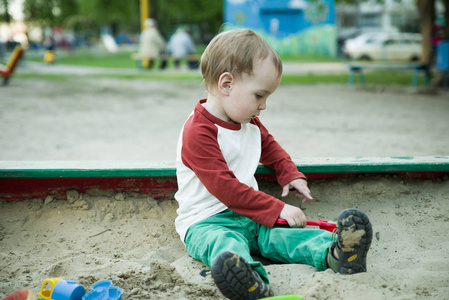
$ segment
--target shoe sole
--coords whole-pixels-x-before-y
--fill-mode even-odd
[[[262,289],[266,290],[262,296],[259,290],[262,283],[257,280],[251,267],[245,260],[235,253],[227,251],[219,255],[215,261],[211,269],[211,275],[216,285],[222,294],[229,299],[235,300],[252,299],[258,299],[266,297],[273,296],[270,288],[266,286]]]
[[[337,243],[340,249],[339,250],[340,274],[353,274],[367,271],[366,262],[367,254],[371,244],[373,234],[372,231],[372,227],[369,218],[361,211],[357,209],[346,209],[339,214],[337,223],[339,232]]]

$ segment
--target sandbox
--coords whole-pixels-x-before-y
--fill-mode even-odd
[[[176,188],[175,169],[173,162],[130,161],[98,162],[0,162],[0,298],[17,289],[29,288],[37,294],[45,278],[56,277],[75,280],[87,288],[98,280],[109,279],[124,290],[123,299],[223,299],[210,278],[199,274],[204,265],[188,256],[174,228],[177,204],[173,197]],[[299,169],[307,175],[314,200],[303,204],[292,195],[285,198],[286,202],[300,206],[310,220],[335,220],[341,210],[350,207],[360,208],[370,217],[375,234],[368,259],[368,272],[344,277],[331,271],[318,272],[312,267],[301,265],[266,264],[275,295],[290,294],[302,295],[306,299],[445,299],[449,289],[449,157],[385,157],[381,158],[311,158],[295,160]],[[256,176],[262,190],[279,198],[282,190],[274,180],[273,171],[260,166]]]

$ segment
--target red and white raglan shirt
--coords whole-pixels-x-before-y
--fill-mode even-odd
[[[177,149],[177,174],[178,190],[175,195],[175,199],[179,202],[178,215],[175,221],[176,229],[183,242],[188,228],[193,224],[228,209],[245,216],[258,223],[272,228],[284,206],[284,202],[276,198],[258,190],[258,185],[254,175],[259,163],[275,170],[278,183],[283,187],[296,178],[305,178],[304,174],[300,173],[288,154],[274,139],[262,124],[258,118],[252,119],[250,123],[240,124],[226,122],[210,114],[202,105],[207,99],[203,99],[198,102],[194,110],[185,123],[179,137]]]

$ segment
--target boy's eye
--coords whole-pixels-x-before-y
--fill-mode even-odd
[[[258,99],[262,99],[263,97],[263,95],[257,94],[256,95],[257,100]]]

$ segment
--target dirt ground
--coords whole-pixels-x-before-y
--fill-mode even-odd
[[[45,278],[58,277],[75,280],[89,290],[93,283],[102,279],[112,279],[113,283],[126,291],[122,299],[223,299],[210,278],[198,275],[204,265],[188,256],[174,229],[177,205],[174,200],[158,201],[135,192],[102,191],[94,189],[65,201],[48,199],[31,199],[16,204],[0,201],[0,298],[16,289],[29,288],[37,294]],[[12,80],[9,86],[0,88],[0,160],[28,161],[65,160],[173,160],[180,128],[197,101],[206,96],[199,82],[173,82],[87,78],[81,76],[68,81],[47,81],[43,79]],[[446,299],[449,292],[449,178],[420,180],[388,175],[362,176],[311,181],[310,185],[315,201],[303,205],[291,195],[286,202],[301,206],[310,220],[334,220],[341,210],[348,207],[356,207],[366,212],[371,219],[375,234],[368,260],[368,272],[351,276],[341,276],[330,271],[318,272],[308,265],[266,265],[276,295],[297,294],[309,299]],[[426,95],[400,88],[364,90],[335,85],[290,85],[281,87],[269,99],[267,110],[261,114],[261,119],[278,141],[294,157],[419,156],[447,156],[449,152],[449,94]],[[280,187],[262,183],[261,190],[279,197]]]
[[[12,80],[9,86],[0,88],[0,140],[2,144],[0,151],[0,160],[173,160],[180,128],[198,100],[206,96],[201,82],[191,81],[176,82],[95,78],[85,78],[81,76],[68,81],[50,81],[31,79]],[[382,91],[369,91],[351,88],[344,85],[289,85],[280,87],[268,100],[268,109],[261,114],[261,119],[277,140],[294,158],[307,157],[404,156],[435,156],[448,154],[449,140],[447,133],[449,126],[449,94],[427,95],[415,93],[408,89],[389,89]]]

